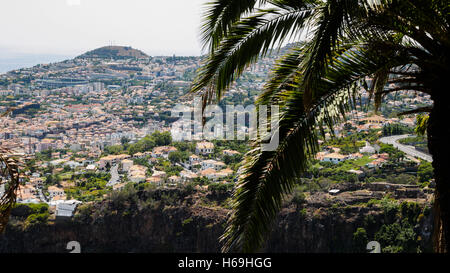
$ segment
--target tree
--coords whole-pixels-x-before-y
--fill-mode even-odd
[[[11,211],[15,205],[16,201],[17,193],[20,184],[19,173],[19,158],[13,155],[12,151],[9,150],[0,146],[0,188],[2,188],[2,192],[0,196],[0,234],[2,234],[6,228],[9,218]],[[0,115],[0,118],[4,117],[14,110],[11,108]]]
[[[122,139],[120,140],[122,145],[123,145],[127,144],[130,140],[130,139],[124,136],[125,137],[120,138]]]
[[[151,137],[154,141],[157,147],[158,146],[162,146],[171,144],[172,140],[171,133],[169,132],[163,132],[155,131],[151,136]]]
[[[178,163],[182,161],[183,157],[183,153],[179,151],[174,151],[169,154],[168,159],[173,163]]]
[[[426,162],[422,161],[418,168],[417,174],[420,182],[426,182],[430,180],[433,176],[433,167],[431,163],[430,162]]]
[[[18,159],[14,157],[10,151],[0,147],[0,188],[3,187],[2,195],[1,193],[0,198],[0,235],[5,230],[8,222],[11,211],[14,206],[16,201],[17,191],[19,187],[19,164]]]
[[[360,227],[353,233],[353,242],[354,250],[357,252],[361,253],[365,253],[366,252],[366,248],[368,241],[368,237],[365,229]]]
[[[257,100],[257,105],[278,104],[280,108],[280,120],[278,124],[280,143],[276,151],[262,151],[257,139],[253,144],[253,149],[247,156],[234,195],[233,211],[222,239],[224,244],[223,251],[240,250],[247,252],[255,251],[261,246],[280,207],[283,196],[291,191],[294,184],[305,171],[309,162],[318,150],[317,134],[327,127],[332,128],[355,103],[359,93],[364,90],[368,92],[378,108],[382,99],[386,94],[403,90],[410,90],[430,95],[434,106],[414,110],[406,113],[429,112],[428,129],[428,145],[433,158],[436,184],[435,203],[436,216],[435,251],[444,252],[450,250],[450,175],[446,168],[449,164],[450,146],[447,142],[450,129],[448,115],[448,102],[445,98],[446,79],[450,69],[449,0],[327,0],[215,0],[208,4],[204,15],[202,29],[202,43],[209,51],[209,55],[198,72],[191,91],[202,95],[204,105],[220,100],[228,88],[251,64],[288,40],[301,41],[290,46],[289,52],[277,62],[271,76]]]

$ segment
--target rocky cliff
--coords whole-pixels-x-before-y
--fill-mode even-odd
[[[115,193],[102,202],[82,205],[73,219],[62,221],[50,220],[46,223],[28,223],[16,213],[12,218],[5,234],[0,237],[0,252],[68,252],[66,246],[69,241],[79,241],[82,252],[216,252],[220,251],[219,238],[223,231],[228,212],[227,205],[228,192],[211,192],[192,189],[152,190],[130,188],[119,193]],[[400,245],[402,251],[430,251],[431,214],[428,203],[418,199],[388,204],[382,199],[385,193],[355,189],[335,195],[321,192],[309,194],[303,199],[288,198],[275,224],[263,251],[270,252],[362,252],[367,241],[376,238],[386,244]]]

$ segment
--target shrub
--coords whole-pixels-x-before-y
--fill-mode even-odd
[[[306,196],[305,195],[303,192],[297,190],[295,191],[294,192],[294,193],[293,197],[292,202],[298,206],[299,206],[305,203]]]
[[[412,253],[417,252],[418,246],[417,240],[417,236],[412,227],[407,221],[402,221],[402,223],[394,223],[389,225],[385,224],[380,229],[375,235],[375,240],[381,244],[383,252],[391,253],[408,252]]]
[[[417,173],[419,181],[422,182],[427,182],[431,179],[433,178],[433,172],[434,170],[431,163],[429,162],[423,162],[419,165]]]
[[[192,218],[187,218],[189,219],[185,219],[182,223],[182,225],[183,227],[191,223],[193,220]]]
[[[366,246],[368,242],[368,238],[367,233],[365,229],[360,227],[353,233],[353,245],[355,252],[365,252]]]

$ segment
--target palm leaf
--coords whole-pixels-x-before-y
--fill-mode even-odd
[[[234,24],[227,37],[221,42],[220,46],[215,53],[210,55],[206,62],[199,70],[196,78],[191,89],[192,93],[204,92],[202,94],[205,103],[220,99],[223,93],[237,77],[239,77],[249,65],[257,61],[260,55],[265,55],[270,48],[276,43],[280,44],[294,32],[301,30],[303,25],[307,19],[314,12],[306,7],[299,8],[296,6],[288,9],[279,7],[270,9],[260,10],[257,14],[244,19]]]
[[[241,16],[252,11],[257,3],[264,4],[265,1],[249,0],[216,0],[205,4],[205,11],[202,20],[203,22],[201,28],[202,36],[201,38],[204,48],[210,48],[212,54],[224,36],[226,36],[234,23],[240,20]]]
[[[4,191],[0,198],[0,234],[4,231],[8,222],[11,210],[15,206],[17,191],[19,187],[19,163],[17,159],[13,156],[12,156],[10,151],[6,149],[0,148],[0,186],[4,186]]]
[[[259,147],[260,141],[254,143],[253,149],[248,153],[234,195],[231,214],[225,234],[222,238],[223,246],[223,251],[241,250],[245,252],[251,252],[257,250],[261,246],[282,203],[283,197],[291,191],[292,187],[304,172],[310,160],[318,150],[316,127],[327,127],[332,131],[333,125],[342,120],[351,105],[350,101],[367,75],[372,75],[387,65],[386,60],[395,67],[405,62],[402,56],[389,59],[376,59],[370,47],[354,47],[335,57],[335,62],[328,70],[321,82],[317,83],[312,106],[308,111],[305,107],[303,101],[304,95],[299,85],[278,95],[284,100],[279,125],[279,130],[281,142],[277,150],[273,152],[262,152]]]

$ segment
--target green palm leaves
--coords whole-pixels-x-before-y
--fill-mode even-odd
[[[357,93],[364,89],[374,97],[377,106],[386,93],[402,90],[413,90],[430,93],[432,83],[428,78],[435,70],[447,66],[440,56],[449,51],[449,2],[444,0],[284,0],[250,1],[216,0],[208,4],[202,29],[204,47],[209,49],[209,53],[194,82],[192,92],[203,95],[204,105],[221,99],[224,93],[245,70],[272,49],[281,46],[287,41],[297,42],[290,52],[279,59],[257,101],[258,105],[275,104],[280,105],[280,117],[278,127],[280,135],[280,144],[274,152],[261,151],[259,140],[253,144],[253,149],[247,154],[234,195],[233,207],[225,233],[222,237],[223,251],[255,251],[264,245],[264,238],[271,229],[271,224],[280,208],[284,196],[289,193],[307,167],[310,160],[318,151],[317,135],[325,127],[331,128],[343,118],[354,102]]]
[[[0,198],[0,235],[4,231],[8,222],[11,210],[15,204],[17,191],[19,187],[19,165],[17,159],[11,155],[10,151],[4,149],[0,149],[0,188],[1,193]]]
[[[0,147],[0,235],[4,231],[9,220],[10,213],[16,202],[17,191],[19,188],[19,160],[12,154],[10,150]],[[0,118],[6,116],[13,109],[9,109],[4,113],[0,114]]]

